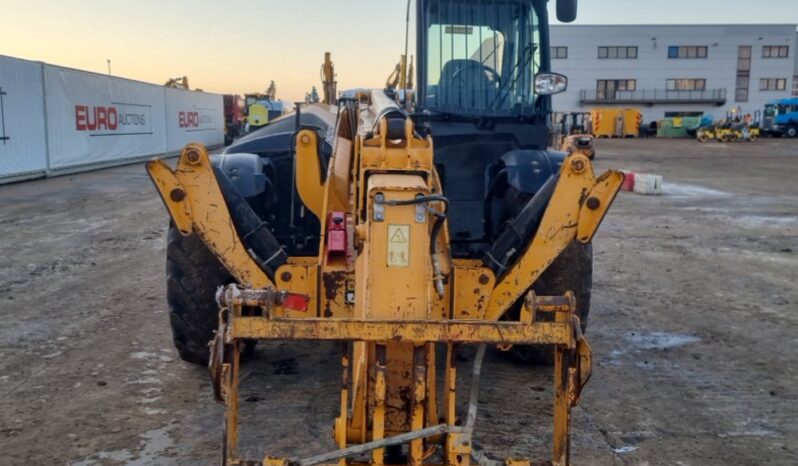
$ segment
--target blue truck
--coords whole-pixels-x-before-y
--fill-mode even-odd
[[[798,137],[798,97],[777,100],[766,104],[763,114],[762,127],[762,131],[766,134],[778,137],[784,135],[791,138]]]

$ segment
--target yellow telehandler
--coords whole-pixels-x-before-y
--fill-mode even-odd
[[[496,345],[529,360],[535,352],[551,354],[554,373],[553,452],[546,462],[508,458],[506,466],[570,465],[570,413],[591,373],[591,351],[584,334],[589,303],[592,256],[589,244],[624,180],[620,171],[609,171],[595,178],[589,157],[576,145],[569,154],[546,151],[551,95],[566,89],[567,78],[549,71],[547,1],[539,0],[417,0],[418,78],[414,102],[402,102],[396,90],[351,91],[331,105],[308,105],[267,125],[259,138],[244,139],[213,158],[200,144],[185,147],[174,169],[157,159],[146,167],[172,219],[167,255],[168,295],[175,344],[184,360],[209,363],[216,399],[225,405],[223,466],[292,466],[368,464],[443,465],[500,464],[473,446],[481,368],[487,345]],[[249,342],[260,340],[333,340],[346,342],[341,352],[340,413],[331,423],[336,449],[303,457],[266,456],[241,459],[238,448],[240,357]],[[467,408],[458,413],[455,395],[459,381],[455,346],[477,344]],[[576,1],[558,0],[559,20],[574,20]]]

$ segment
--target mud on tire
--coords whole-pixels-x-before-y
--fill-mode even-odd
[[[166,270],[167,282],[167,299],[169,310],[169,318],[174,344],[181,358],[186,361],[198,364],[207,364],[209,356],[209,343],[218,324],[218,308],[215,302],[216,287],[231,282],[231,276],[227,271],[196,235],[184,236],[171,224],[168,233]]]
[[[576,299],[577,313],[580,318],[582,330],[586,331],[590,307],[592,284],[592,244],[583,244],[574,240],[563,252],[546,270],[532,287],[537,295],[561,295],[570,290],[574,293]],[[529,364],[553,364],[553,348],[549,346],[531,346],[515,345],[505,354],[513,361]]]

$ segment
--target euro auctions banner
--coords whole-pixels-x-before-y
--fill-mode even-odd
[[[166,153],[165,97],[163,87],[130,80],[53,66],[45,64],[44,69],[46,88],[48,141],[50,156],[50,168],[55,170],[70,167],[114,161]]]
[[[166,109],[167,147],[169,152],[178,151],[190,143],[201,143],[209,147],[220,145],[224,143],[223,95],[169,88],[165,88]]]
[[[42,80],[42,63],[16,59],[10,57],[0,56],[0,180],[39,173],[43,175],[47,167],[47,150],[45,140],[44,95]]]

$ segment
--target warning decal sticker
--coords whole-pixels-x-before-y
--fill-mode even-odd
[[[409,251],[410,225],[394,225],[388,224],[387,266],[392,267],[409,267]]]

